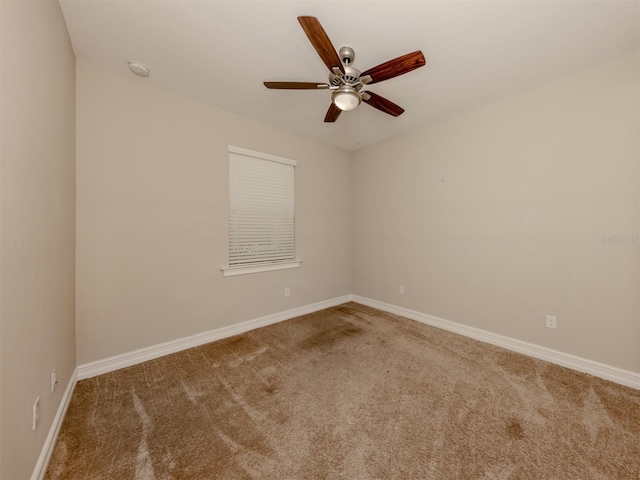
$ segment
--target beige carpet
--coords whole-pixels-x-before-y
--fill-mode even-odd
[[[640,392],[353,303],[349,303],[87,380],[78,383],[46,474],[48,479],[350,479],[530,479],[535,480],[640,479]]]

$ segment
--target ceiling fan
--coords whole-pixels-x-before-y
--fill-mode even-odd
[[[342,112],[353,110],[359,106],[362,101],[383,112],[396,117],[403,113],[404,109],[389,100],[366,89],[365,86],[383,81],[409,72],[425,65],[426,61],[421,51],[416,51],[394,59],[362,72],[351,66],[355,57],[355,51],[350,47],[342,47],[337,54],[328,36],[317,18],[310,16],[299,16],[298,20],[314,48],[330,71],[328,83],[300,82],[264,82],[265,86],[270,89],[316,90],[327,89],[332,91],[332,102],[325,116],[324,122],[335,122]]]

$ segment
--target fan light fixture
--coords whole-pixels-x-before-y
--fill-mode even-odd
[[[340,110],[345,111],[349,111],[353,110],[358,107],[361,102],[361,97],[354,88],[348,85],[344,85],[333,92],[332,96],[332,101]]]

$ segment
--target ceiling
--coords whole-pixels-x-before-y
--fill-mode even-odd
[[[149,82],[217,106],[348,150],[365,147],[425,124],[639,48],[639,1],[604,0],[468,1],[388,1],[326,0],[322,1],[112,0],[60,0],[76,57],[128,75],[127,60],[136,60],[150,67]],[[407,111],[396,119],[363,103],[354,112],[344,112],[334,124],[322,122],[330,103],[330,91],[290,91],[265,89],[263,81],[292,81],[327,82],[328,71],[295,18],[301,15],[317,16],[337,50],[344,45],[354,47],[356,55],[353,65],[362,71],[414,50],[423,50],[428,65],[412,72],[371,86],[370,90],[402,106]]]

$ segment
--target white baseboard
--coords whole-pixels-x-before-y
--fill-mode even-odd
[[[592,375],[640,390],[640,373],[630,371],[544,347],[461,324],[405,308],[381,302],[356,295],[352,295],[352,301],[429,325],[500,347]]]
[[[77,376],[78,368],[73,371],[61,400],[58,409],[38,459],[30,480],[39,480],[43,479],[49,462],[53,452],[55,444],[57,438],[67,410],[71,400],[77,381]]]
[[[545,347],[504,336],[398,306],[351,294],[269,315],[237,324],[186,337],[77,366],[77,381],[130,366],[183,350],[225,338],[295,317],[352,301],[398,315],[458,334],[582,372],[593,375],[640,390],[640,374]]]
[[[353,298],[350,294],[341,297],[319,302],[232,325],[144,348],[127,353],[92,362],[86,363],[78,366],[77,379],[81,380],[137,364],[166,355],[242,333],[258,328],[348,302]]]

